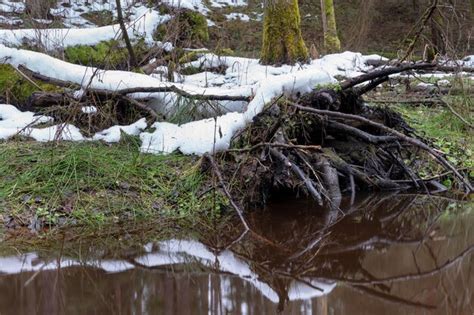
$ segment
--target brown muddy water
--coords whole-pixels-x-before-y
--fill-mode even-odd
[[[456,201],[449,198],[409,195],[387,195],[359,198],[351,207],[346,200],[340,210],[324,211],[309,201],[276,202],[264,213],[254,213],[247,218],[252,230],[243,234],[238,224],[230,225],[206,236],[146,242],[136,248],[110,252],[106,249],[79,245],[75,253],[48,253],[34,252],[0,255],[0,314],[270,314],[474,314],[474,213],[472,202]]]

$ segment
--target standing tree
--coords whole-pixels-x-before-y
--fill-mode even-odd
[[[326,52],[331,53],[340,51],[341,45],[337,32],[337,28],[335,15],[334,4],[333,0],[321,0],[321,8],[323,25],[324,35],[324,45]]]
[[[31,18],[40,19],[47,19],[51,18],[50,11],[51,8],[54,7],[57,1],[53,0],[26,0],[25,3],[25,11]]]
[[[299,9],[297,0],[265,0],[264,4],[265,8],[264,13],[263,43],[260,62],[263,64],[293,64],[296,62],[307,62],[309,59],[308,51],[306,47],[301,34]]]

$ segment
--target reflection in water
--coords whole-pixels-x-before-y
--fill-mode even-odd
[[[253,230],[242,235],[238,225],[233,226],[225,225],[197,240],[175,239],[145,244],[141,250],[128,250],[110,255],[93,248],[79,249],[75,258],[67,258],[58,254],[51,255],[32,253],[16,256],[0,257],[0,314],[274,314],[279,311],[288,314],[474,314],[474,274],[472,267],[474,248],[474,214],[469,204],[456,202],[445,198],[408,195],[360,198],[353,206],[342,204],[341,209],[328,213],[308,201],[293,201],[271,206],[271,213],[253,213],[247,219]]]

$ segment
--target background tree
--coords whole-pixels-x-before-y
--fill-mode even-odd
[[[337,27],[335,15],[334,4],[333,0],[321,0],[321,8],[323,25],[324,37],[324,45],[326,52],[331,53],[340,51],[341,45],[337,32]]]
[[[431,20],[431,43],[436,53],[445,54],[446,50],[445,36],[443,33],[443,29],[446,29],[444,21],[443,16],[440,10],[440,7],[438,6],[433,13]]]
[[[265,0],[264,5],[264,15],[263,42],[260,62],[263,64],[293,64],[298,61],[305,62],[309,59],[308,52],[301,34],[299,9],[297,0]]]
[[[51,18],[49,10],[55,5],[57,1],[53,0],[26,0],[25,3],[26,10],[25,11],[31,18],[42,19],[47,19]]]

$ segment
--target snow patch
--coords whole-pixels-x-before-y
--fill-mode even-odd
[[[81,111],[86,114],[92,114],[97,113],[97,108],[94,106],[85,106],[81,108]]]
[[[47,142],[60,140],[67,141],[83,141],[87,139],[83,136],[78,128],[70,124],[60,124],[49,127],[38,129],[40,128],[28,128],[24,130],[21,134],[25,136],[30,137],[34,139],[39,142]]]
[[[246,22],[250,21],[250,17],[248,15],[241,13],[231,13],[226,15],[225,15],[227,20],[238,20]]]
[[[97,133],[93,136],[93,140],[102,140],[111,143],[115,142],[119,142],[121,137],[122,132],[131,135],[139,135],[141,131],[147,127],[146,118],[142,118],[135,123],[128,125],[124,126],[120,126],[116,125]]]
[[[42,123],[47,123],[52,121],[53,119],[50,117],[40,115],[36,115],[32,112],[21,112],[15,107],[11,105],[5,104],[0,104],[0,139],[5,140],[16,135],[27,127],[36,125]]]
[[[53,50],[66,47],[78,45],[95,45],[102,41],[114,39],[119,37],[121,32],[119,24],[94,28],[82,28],[84,29],[72,28],[30,29],[0,29],[0,43],[9,46],[20,46],[24,43],[41,45],[47,50]],[[155,11],[144,8],[137,12],[137,18],[126,25],[131,39],[144,38],[147,43],[154,43],[152,36],[157,26],[169,20],[170,16],[166,15],[162,16]]]
[[[0,3],[0,12],[7,13],[20,13],[24,12],[25,8],[25,4],[23,2],[4,0],[2,0],[2,3]]]

